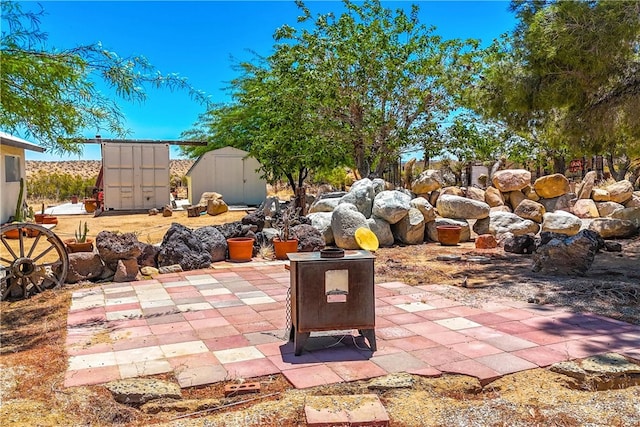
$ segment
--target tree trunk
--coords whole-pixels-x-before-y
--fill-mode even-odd
[[[565,174],[566,170],[566,160],[563,155],[555,153],[554,152],[553,159],[554,173]]]
[[[621,164],[617,170],[616,168],[613,156],[610,152],[606,157],[608,167],[612,177],[617,181],[620,181],[624,179],[628,170],[630,166],[630,161],[628,160]]]

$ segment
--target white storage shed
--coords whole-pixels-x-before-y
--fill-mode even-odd
[[[221,194],[223,199],[229,206],[236,205],[258,206],[266,199],[266,181],[260,177],[258,170],[260,163],[247,152],[233,147],[225,147],[204,153],[192,166],[187,173],[189,200],[191,204],[197,204],[204,192],[216,192]]]
[[[11,216],[15,214],[16,207],[20,189],[20,178],[26,179],[25,150],[40,152],[45,152],[43,148],[25,140],[0,131],[0,222],[3,223],[7,222]],[[26,183],[25,181],[24,196],[26,201]]]

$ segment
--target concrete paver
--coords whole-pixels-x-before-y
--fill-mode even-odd
[[[572,313],[560,308],[508,301],[493,301],[472,308],[432,292],[438,285],[412,287],[400,282],[375,284],[377,352],[372,353],[357,331],[313,332],[301,356],[295,356],[287,335],[287,302],[289,275],[282,262],[253,262],[243,264],[218,263],[211,269],[161,275],[153,280],[103,285],[74,292],[68,318],[67,348],[69,359],[65,386],[100,384],[116,379],[173,372],[182,388],[224,381],[282,373],[297,389],[379,376],[394,372],[406,372],[427,376],[437,376],[444,372],[476,376],[483,384],[513,372],[545,366],[561,361],[614,351],[633,357],[640,357],[640,327],[589,313]]]

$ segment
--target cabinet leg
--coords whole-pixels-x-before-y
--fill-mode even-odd
[[[294,342],[294,352],[295,356],[297,356],[301,355],[304,346],[306,342],[310,335],[310,332],[305,332],[301,333],[297,332],[295,333]]]

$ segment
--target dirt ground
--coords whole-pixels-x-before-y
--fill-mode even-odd
[[[260,377],[261,394],[224,398],[222,384],[183,390],[183,402],[180,406],[156,405],[155,409],[131,407],[116,403],[103,386],[94,386],[65,389],[62,385],[67,364],[65,349],[66,321],[72,290],[84,285],[75,285],[44,292],[24,301],[0,303],[0,423],[5,426],[149,425],[196,426],[304,426],[304,400],[308,395],[338,395],[378,393],[394,426],[621,426],[640,425],[640,386],[604,391],[577,389],[570,378],[540,368],[507,376],[483,387],[472,377],[447,375],[437,378],[414,377],[412,388],[383,391],[368,390],[366,380],[295,391],[283,376]],[[379,249],[376,253],[376,282],[401,281],[411,285],[434,285],[434,291],[471,305],[499,298],[508,298],[545,304],[557,304],[578,311],[590,311],[640,325],[640,238],[621,241],[624,250],[619,253],[599,253],[593,266],[586,276],[577,278],[545,276],[531,272],[531,256],[504,253],[501,249],[477,251],[472,242],[453,247],[443,247],[436,243]],[[172,217],[141,215],[61,216],[54,232],[62,238],[72,237],[80,220],[88,222],[90,238],[102,230],[137,233],[140,242],[158,243],[172,222],[179,222],[191,228],[234,221],[245,215],[244,210],[211,217],[188,218],[185,212],[175,212]],[[445,254],[460,255],[459,261],[441,261],[436,258]],[[171,381],[170,375],[158,376]]]

